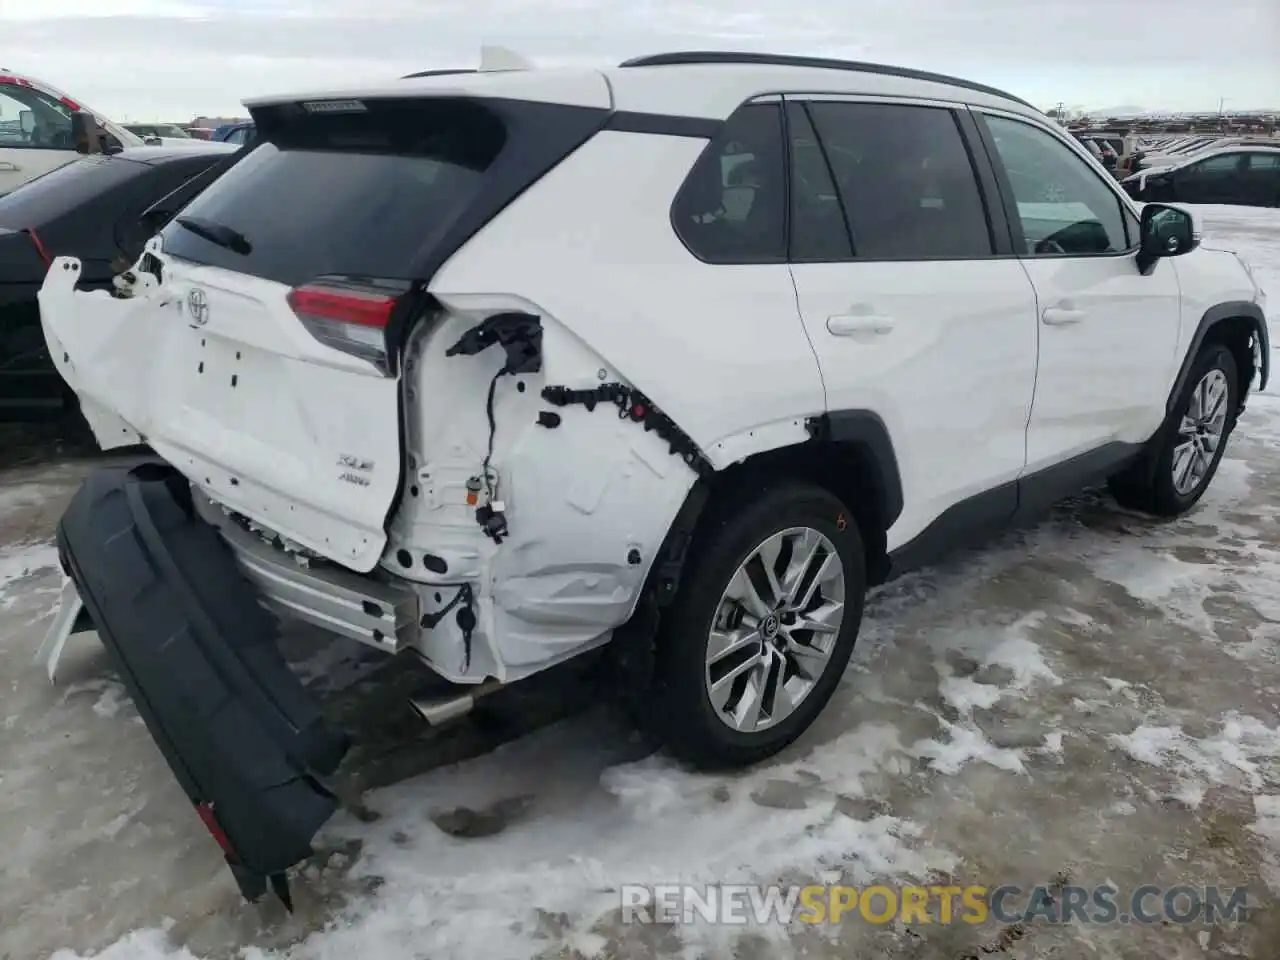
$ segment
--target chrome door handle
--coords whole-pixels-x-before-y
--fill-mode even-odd
[[[1063,307],[1048,307],[1043,311],[1042,318],[1045,325],[1066,325],[1078,323],[1084,319],[1086,315],[1084,311],[1076,309]]]
[[[878,315],[856,314],[830,316],[825,323],[830,333],[837,336],[850,336],[862,333],[886,334],[892,331],[895,324],[892,318]]]
[[[8,161],[0,161],[0,171],[14,172],[18,172],[22,169],[17,165]]]

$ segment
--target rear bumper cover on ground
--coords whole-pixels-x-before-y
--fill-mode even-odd
[[[349,745],[346,737],[327,722],[282,658],[276,644],[276,625],[217,532],[194,512],[186,479],[161,463],[100,470],[89,477],[72,500],[58,526],[57,541],[62,560],[149,731],[204,822],[221,846],[246,898],[257,899],[271,883],[288,902],[283,873],[311,853],[310,840],[339,805],[325,778],[335,771]]]

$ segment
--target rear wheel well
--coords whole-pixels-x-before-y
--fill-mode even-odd
[[[761,453],[716,473],[702,482],[707,485],[708,502],[743,493],[754,487],[763,489],[784,481],[805,481],[826,490],[841,501],[856,519],[866,555],[867,578],[869,586],[883,582],[888,574],[886,505],[877,481],[878,470],[866,445],[855,442],[815,440]]]
[[[1254,319],[1246,316],[1233,316],[1215,323],[1206,332],[1202,349],[1213,344],[1222,344],[1231,351],[1238,370],[1237,395],[1242,406],[1251,384],[1257,372],[1254,356],[1254,341],[1256,334]]]

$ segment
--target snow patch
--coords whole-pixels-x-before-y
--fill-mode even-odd
[[[1261,873],[1263,881],[1273,893],[1280,895],[1280,795],[1260,795],[1254,797],[1256,821],[1250,828],[1261,840]]]
[[[1280,768],[1273,761],[1280,759],[1280,728],[1269,727],[1259,720],[1232,712],[1223,719],[1220,732],[1203,740],[1190,737],[1178,726],[1140,726],[1129,734],[1113,734],[1108,738],[1112,744],[1139,762],[1169,770],[1178,781],[1174,796],[1193,809],[1198,807],[1210,785],[1224,785],[1258,794],[1267,784],[1280,782]]]
[[[0,551],[0,610],[8,609],[16,604],[27,580],[58,565],[56,546],[47,542],[27,542],[10,546]]]
[[[1025,773],[1024,756],[1021,750],[995,747],[979,730],[972,726],[963,726],[938,718],[947,740],[925,739],[916,742],[912,749],[919,756],[929,761],[932,768],[938,772],[949,775],[958,774],[963,766],[976,760],[1013,773]]]

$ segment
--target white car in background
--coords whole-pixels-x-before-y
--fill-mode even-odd
[[[190,140],[179,141],[169,138],[142,138],[106,118],[102,113],[42,81],[0,68],[0,194],[6,193],[34,178],[74,160],[78,157],[71,122],[72,113],[83,110],[93,115],[106,134],[109,147],[135,147],[146,145],[188,145]]]

